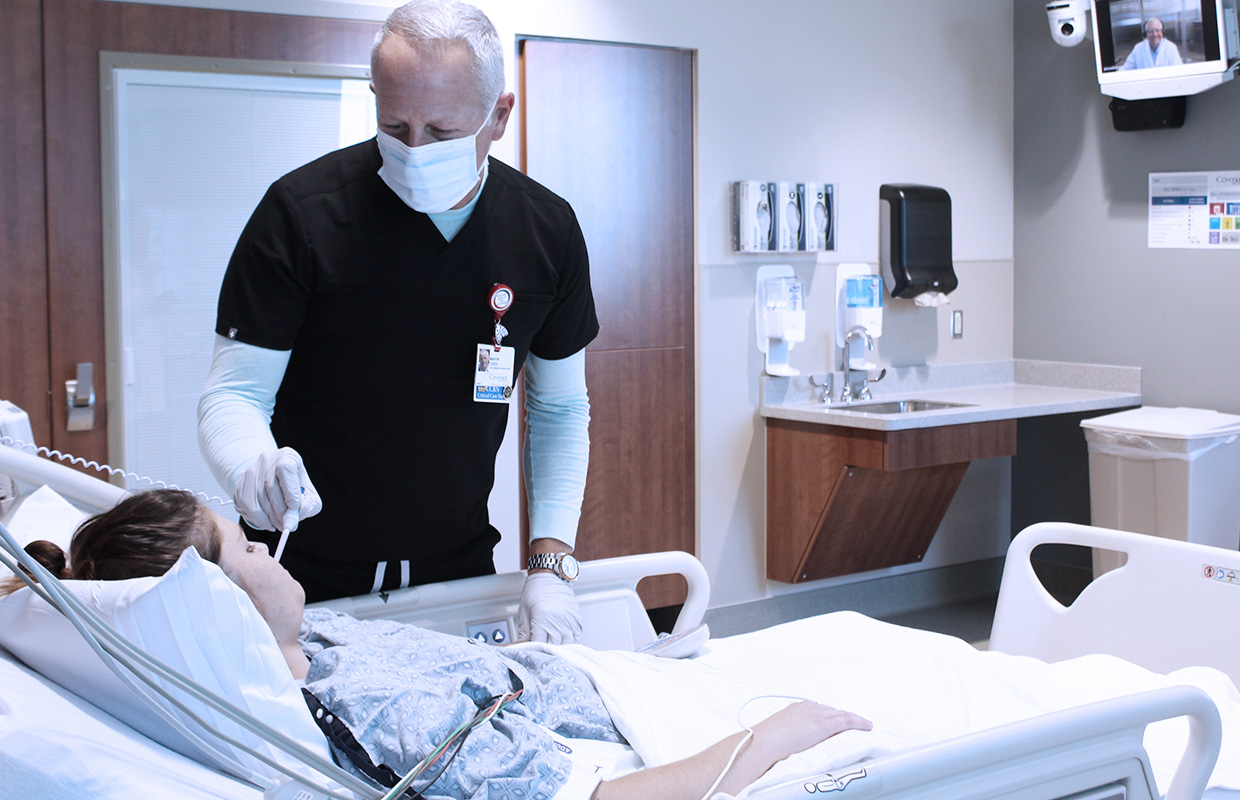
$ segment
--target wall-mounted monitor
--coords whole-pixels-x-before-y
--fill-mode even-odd
[[[1240,69],[1240,36],[1237,19],[1237,0],[1092,0],[1096,64],[1099,83],[1103,94],[1129,100],[1184,96],[1201,92],[1233,78]]]

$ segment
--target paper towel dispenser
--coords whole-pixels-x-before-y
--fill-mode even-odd
[[[958,285],[952,261],[951,206],[950,195],[942,188],[911,184],[885,184],[880,187],[880,264],[885,284],[892,297],[911,299],[927,293],[951,293]]]

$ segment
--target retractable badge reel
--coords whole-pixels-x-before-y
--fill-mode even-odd
[[[503,337],[507,335],[509,331],[501,324],[501,319],[513,302],[515,297],[513,290],[508,285],[496,283],[488,293],[488,303],[494,315],[495,328],[493,338],[493,343],[496,350],[500,350]]]
[[[496,283],[489,291],[487,297],[488,305],[493,314],[494,326],[492,339],[489,344],[481,343],[477,346],[475,372],[474,401],[479,402],[510,403],[514,382],[515,349],[501,344],[508,331],[500,321],[515,299],[515,293],[508,285]]]

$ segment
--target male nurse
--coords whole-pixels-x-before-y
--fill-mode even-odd
[[[212,370],[199,404],[199,448],[257,539],[273,548],[282,531],[291,530],[281,563],[303,584],[310,602],[495,572],[491,551],[501,536],[489,520],[487,505],[516,379],[523,372],[527,420],[523,454],[531,539],[529,568],[518,617],[519,637],[556,643],[576,641],[582,623],[571,583],[578,573],[573,553],[587,468],[589,407],[584,375],[584,349],[598,332],[584,239],[569,203],[487,153],[508,124],[515,96],[505,91],[502,47],[494,26],[480,10],[456,0],[414,0],[391,13],[371,50],[378,137],[329,154],[275,181],[257,207],[236,244],[220,293]]]

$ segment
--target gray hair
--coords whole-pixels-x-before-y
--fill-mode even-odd
[[[488,110],[504,90],[504,64],[502,48],[498,34],[490,19],[480,9],[459,0],[412,0],[391,13],[376,36],[371,51],[372,73],[375,66],[380,46],[390,35],[399,36],[414,45],[429,44],[440,47],[452,44],[463,44],[470,52],[478,95],[478,102]]]

